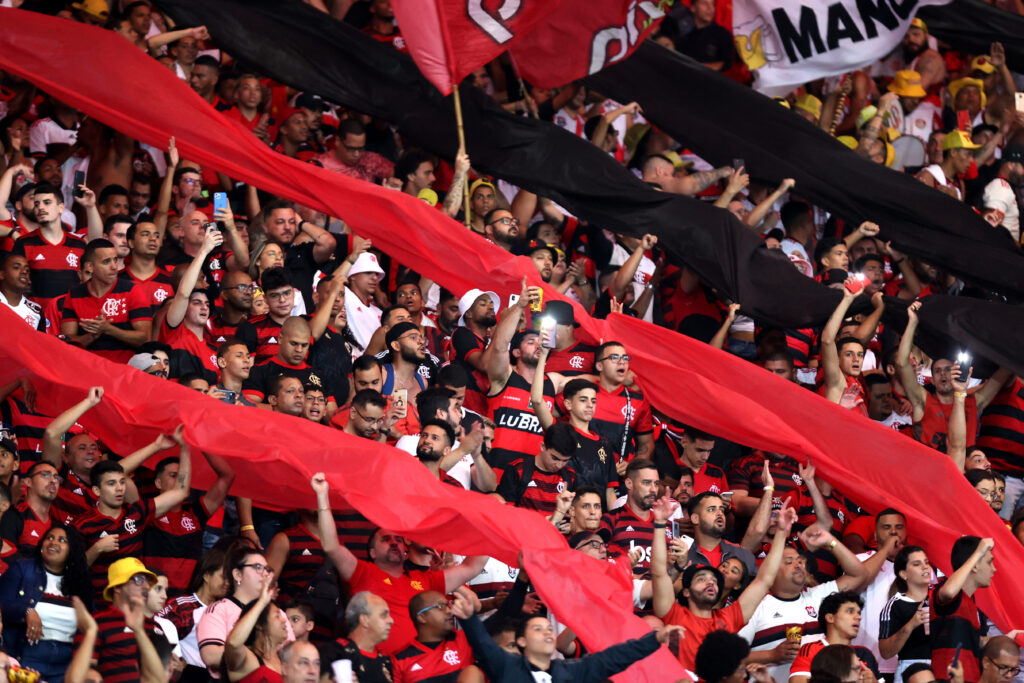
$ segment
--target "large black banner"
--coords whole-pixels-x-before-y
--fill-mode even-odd
[[[1024,17],[1003,10],[980,0],[954,0],[947,5],[922,7],[917,14],[926,22],[930,33],[958,50],[971,54],[987,54],[992,42],[1000,42],[1004,45],[1008,65],[1013,71],[1024,72]]]
[[[801,275],[781,253],[760,248],[761,240],[729,213],[691,198],[654,191],[591,144],[550,124],[508,114],[474,88],[462,88],[462,104],[468,144],[474,167],[554,199],[578,216],[612,231],[635,235],[654,233],[674,261],[691,265],[706,283],[743,305],[743,311],[766,324],[792,329],[823,324],[834,308],[839,295]],[[420,75],[410,58],[301,3],[275,0],[158,0],[181,23],[207,26],[221,48],[277,80],[393,122],[410,141],[451,159],[457,148],[452,99],[443,97]],[[922,328],[940,342],[930,345],[937,351],[950,343],[947,333],[960,345],[973,349],[990,348],[986,338],[999,344],[988,355],[997,362],[1024,368],[1016,353],[1024,341],[1024,315],[1019,309],[993,304],[984,308],[985,329],[955,323],[963,315],[981,310],[973,300],[953,300],[922,313]],[[995,238],[976,246],[979,260],[985,253],[988,273],[1002,257],[1009,265],[1018,254]],[[708,134],[730,142],[734,135],[725,128]]]

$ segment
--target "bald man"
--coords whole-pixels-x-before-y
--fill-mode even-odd
[[[322,374],[318,372],[306,362],[312,340],[310,324],[302,317],[293,316],[286,319],[283,324],[278,339],[278,348],[275,356],[252,368],[248,380],[243,383],[243,395],[255,404],[267,404],[270,383],[275,377],[282,375],[298,379],[304,387],[316,387],[323,388]],[[334,396],[327,396],[329,408],[337,411],[337,404]]]
[[[708,171],[703,171],[687,174],[680,168],[681,175],[676,175],[675,165],[666,157],[660,154],[648,156],[641,164],[642,181],[658,186],[662,191],[693,196],[702,192],[714,183],[731,175],[732,167],[724,167]]]
[[[224,239],[222,246],[212,252],[203,266],[203,270],[212,285],[219,287],[228,271],[245,270],[249,263],[248,249],[236,229],[229,211],[220,211],[218,215],[217,229],[222,230]],[[208,228],[205,226],[213,220],[198,209],[184,215],[180,221],[181,239],[177,249],[172,246],[158,257],[158,264],[162,267],[174,266],[192,261],[201,249]]]

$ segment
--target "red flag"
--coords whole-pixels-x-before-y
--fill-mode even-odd
[[[540,594],[592,650],[639,634],[644,626],[614,601],[592,600],[578,585],[617,595],[619,583],[602,566],[549,543],[550,525],[532,525],[521,511],[501,509],[511,522],[472,494],[451,490],[452,500],[435,497],[441,485],[420,487],[423,474],[382,446],[354,445],[322,427],[263,412],[252,424],[238,425],[239,408],[195,399],[189,390],[135,374],[36,334],[0,306],[0,326],[7,342],[0,350],[0,382],[25,373],[44,379],[53,393],[40,399],[44,411],[79,400],[91,383],[111,386],[111,406],[83,422],[122,453],[143,444],[182,421],[206,451],[234,459],[235,464],[259,462],[239,475],[239,492],[263,502],[306,495],[306,475],[320,469],[336,475],[330,479],[370,520],[435,545],[488,554],[514,563],[514,548],[537,549],[523,557]],[[0,9],[0,22],[11,29],[0,34],[0,68],[27,79],[72,106],[141,141],[162,147],[173,131],[182,154],[243,181],[332,215],[342,216],[387,253],[455,292],[479,286],[496,291],[504,301],[523,278],[542,284],[530,260],[511,256],[414,198],[293,160],[271,151],[243,127],[224,118],[171,73],[113,33],[22,10]],[[907,513],[911,540],[924,545],[934,563],[948,572],[950,546],[962,532],[994,537],[997,572],[992,588],[978,592],[978,604],[1004,631],[1024,621],[1014,567],[1024,566],[1024,550],[946,456],[830,403],[751,364],[682,335],[620,315],[595,321],[573,302],[581,329],[592,339],[621,339],[635,358],[633,366],[654,404],[676,419],[751,446],[812,459],[820,472],[871,511],[893,506]],[[649,659],[630,669],[631,680],[676,680],[679,664],[666,655]],[[547,285],[545,299],[568,300]],[[411,505],[393,509],[393,499],[408,497]],[[198,483],[209,482],[209,472],[200,471]],[[30,45],[34,59],[20,59]],[[565,573],[543,569],[562,565]]]
[[[557,87],[585,77],[629,56],[644,39],[653,32],[674,0],[619,0],[600,2],[592,2],[585,0],[565,0],[547,19],[544,23],[515,44],[510,51],[521,76],[534,85],[546,88]]]
[[[560,5],[560,0],[392,0],[395,15],[410,53],[422,73],[445,95],[469,73],[489,62],[508,49],[509,45],[524,36]]]

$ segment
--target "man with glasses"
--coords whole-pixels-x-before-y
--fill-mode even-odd
[[[153,222],[144,221],[130,226],[127,230],[126,237],[131,256],[122,272],[122,276],[131,280],[134,285],[147,293],[151,305],[156,309],[175,294],[170,278],[165,271],[157,266],[156,260],[163,242],[163,234]]]
[[[25,498],[13,509],[4,514],[0,523],[0,535],[7,541],[17,546],[19,552],[25,556],[30,556],[35,550],[40,540],[54,521],[67,521],[57,512],[51,520],[52,503],[56,500],[61,478],[56,467],[48,462],[41,461],[35,463],[30,467],[23,480],[25,484]],[[0,448],[6,449],[10,441],[5,439],[0,444]]]
[[[984,649],[982,659],[982,671],[977,683],[1006,683],[1016,678],[1021,672],[1020,664],[1021,654],[1021,648],[1013,639],[1007,636],[1000,635],[990,638]]]
[[[519,222],[508,209],[497,208],[488,212],[484,218],[484,224],[485,236],[496,245],[507,251],[514,251],[514,247],[518,244],[520,235]]]
[[[147,601],[150,588],[157,582],[157,577],[139,560],[131,556],[114,562],[104,576],[105,589],[102,597],[112,605],[94,614],[97,628],[94,649],[97,668],[104,680],[140,680],[139,654],[135,635],[126,618],[131,612],[142,610]],[[168,640],[161,628],[152,618],[143,615],[143,626],[147,636],[155,643],[159,639]]]
[[[377,184],[392,176],[394,171],[394,163],[375,153],[366,149],[367,137],[365,127],[357,119],[346,119],[341,121],[338,128],[337,143],[334,149],[316,156],[315,160],[321,164],[323,168],[355,178]]]
[[[222,304],[218,310],[210,316],[207,322],[208,340],[211,345],[216,346],[237,335],[238,328],[249,316],[252,310],[253,300],[257,287],[247,272],[239,270],[228,272],[221,284],[221,296]]]
[[[323,550],[335,565],[341,578],[347,582],[351,592],[369,591],[386,601],[395,623],[385,641],[377,647],[386,655],[403,650],[416,636],[408,605],[417,594],[430,590],[447,595],[481,572],[488,558],[484,556],[467,557],[461,564],[439,571],[406,570],[404,565],[407,554],[405,539],[389,530],[377,529],[372,533],[367,543],[371,562],[360,560],[340,541],[330,507],[329,486],[323,473],[316,473],[312,480],[312,486],[317,495],[318,520]],[[346,619],[351,629],[357,622]]]
[[[264,315],[255,316],[242,322],[237,329],[237,336],[243,340],[255,356],[255,362],[259,364],[274,357],[277,353],[281,328],[285,321],[291,316],[294,305],[295,291],[290,277],[285,269],[280,267],[272,267],[263,272],[261,282],[269,312]]]
[[[390,426],[384,428],[389,418],[387,399],[378,392],[371,389],[365,389],[357,392],[353,398],[350,407],[349,418],[343,429],[345,433],[362,438],[384,442]]]
[[[653,425],[650,405],[635,385],[629,369],[631,359],[622,343],[611,341],[601,345],[595,353],[595,367],[598,377],[597,403],[591,425],[592,430],[608,439],[615,450],[620,476],[625,468],[625,462],[635,457],[651,458],[653,443]]]
[[[463,631],[455,631],[451,606],[446,596],[436,591],[425,591],[413,597],[409,604],[409,613],[417,633],[416,639],[410,642],[408,647],[392,656],[398,680],[411,682],[449,680],[474,662],[473,653]]]
[[[303,385],[304,395],[303,411],[302,416],[306,419],[318,423],[322,423],[326,415],[326,409],[329,399],[325,396],[323,387],[318,383],[314,384],[313,382]]]

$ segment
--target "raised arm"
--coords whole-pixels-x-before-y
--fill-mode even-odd
[[[214,483],[202,498],[202,502],[206,512],[212,516],[222,505],[235,478],[235,472],[223,457],[202,451],[204,457],[217,477]]]
[[[730,303],[728,309],[727,315],[716,333],[709,343],[710,346],[722,350],[728,337],[729,330],[735,321],[741,306],[737,303]]]
[[[7,210],[7,206],[13,184],[14,177],[20,173],[24,174],[28,178],[33,177],[33,166],[28,163],[23,162],[11,164],[0,176],[0,221],[8,221],[12,219],[12,214]],[[0,226],[0,230],[7,231],[1,236],[5,236],[11,232],[12,228],[5,226]]]
[[[233,214],[230,207],[218,209],[214,213],[214,219],[223,226],[222,237],[231,253],[225,264],[228,270],[244,270],[248,268],[250,259],[248,247],[242,239],[234,221]]]
[[[86,683],[92,664],[94,652],[98,631],[98,625],[80,598],[74,595],[71,599],[77,621],[78,629],[82,634],[82,639],[75,651],[65,673],[64,680],[68,683]]]
[[[774,482],[770,471],[769,462],[766,458],[763,463],[762,476],[763,493],[752,516],[740,545],[756,555],[761,549],[762,541],[770,526],[771,509],[773,501]]]
[[[726,209],[735,196],[749,185],[749,176],[742,167],[734,170],[730,176],[726,187],[724,191],[714,203],[715,207]]]
[[[807,465],[798,464],[798,474],[806,486],[811,499],[817,523],[824,528],[832,528],[832,516],[825,499],[818,486],[815,478],[816,472],[814,465],[808,460]]]
[[[873,578],[856,556],[828,531],[816,522],[800,533],[800,539],[811,552],[821,549],[826,549],[834,555],[844,573],[837,581],[839,590],[861,591]]]
[[[668,614],[676,600],[674,586],[668,570],[668,558],[666,532],[667,523],[674,510],[678,507],[678,503],[667,496],[663,496],[652,506],[654,530],[652,538],[650,567],[651,573],[653,596],[653,607],[655,615],[661,618]]]
[[[874,293],[871,297],[871,302],[873,306],[873,310],[860,324],[853,335],[861,341],[866,349],[874,336],[885,309],[884,297],[881,291]]]
[[[244,676],[259,666],[259,662],[254,654],[245,644],[259,620],[261,614],[271,602],[272,594],[273,576],[268,574],[264,577],[260,595],[255,606],[244,613],[235,624],[225,641],[224,647],[223,662],[229,673],[240,674]]]
[[[197,41],[209,39],[209,35],[204,25],[198,27],[181,29],[160,33],[147,39],[147,46],[152,56],[156,57],[160,56],[159,48],[188,36],[194,37]]]
[[[342,544],[338,541],[337,530],[331,511],[329,497],[329,486],[323,473],[316,473],[313,477],[311,483],[317,497],[318,527],[324,552],[332,560],[343,580],[348,581],[355,572],[359,560]]]
[[[797,520],[797,512],[790,507],[788,498],[784,503],[779,513],[777,529],[773,539],[771,549],[759,569],[755,577],[738,598],[745,622],[750,620],[759,605],[768,593],[772,584],[781,565],[783,554],[792,526]]]
[[[308,221],[300,220],[298,224],[299,230],[306,233],[314,241],[313,254],[314,263],[321,264],[326,263],[332,255],[337,245],[335,237],[328,231]]]
[[[1006,368],[1001,367],[972,394],[976,402],[978,414],[982,412],[1003,388],[1007,381],[1011,379],[1013,372]]]
[[[610,284],[610,289],[613,297],[619,300],[623,299],[627,287],[632,283],[637,270],[646,251],[654,247],[657,243],[657,237],[650,234],[644,234],[628,259],[616,272]]]
[[[60,414],[46,427],[44,433],[41,459],[50,463],[59,469],[62,467],[63,453],[63,443],[62,438],[87,411],[100,403],[104,393],[103,387],[96,386],[89,389],[86,398]]]
[[[922,305],[920,301],[915,301],[907,307],[908,322],[899,345],[896,360],[897,370],[906,395],[913,407],[913,419],[915,423],[923,419],[926,399],[926,391],[918,382],[913,368],[910,363],[910,356],[913,346],[913,340],[919,321],[917,314]]]
[[[947,604],[954,600],[961,591],[972,570],[984,558],[985,554],[994,548],[994,541],[990,538],[982,538],[974,553],[968,559],[965,563],[950,576],[937,592],[938,598],[943,604]]]
[[[760,225],[778,200],[795,185],[795,180],[791,178],[784,178],[778,188],[755,207],[746,218],[745,223],[752,228]]]
[[[445,584],[445,592],[450,593],[461,586],[481,572],[489,559],[487,556],[473,556],[464,558],[462,563],[444,570]]]
[[[548,337],[547,330],[542,330],[541,334],[542,342],[537,366],[531,386],[530,403],[537,417],[542,429],[546,431],[554,422],[554,418],[544,398],[544,382],[545,378],[544,371],[550,350],[547,346],[543,346],[543,340]]]
[[[334,304],[347,282],[345,276],[338,271],[328,277],[328,284],[319,298],[316,309],[310,322],[311,334],[315,340],[319,340],[326,331],[333,316],[333,310]],[[343,401],[345,397],[338,397]]]
[[[179,446],[179,468],[176,483],[172,489],[161,493],[153,500],[155,516],[161,516],[183,502],[189,496],[192,471],[190,449],[183,437],[183,424],[174,430],[172,437]]]
[[[463,199],[466,188],[466,178],[470,168],[470,160],[464,148],[460,147],[456,154],[454,166],[454,172],[449,191],[443,203],[442,210],[445,215],[455,218],[463,204]]]
[[[81,196],[75,196],[74,201],[84,208],[87,220],[87,234],[86,241],[89,242],[103,237],[103,220],[98,211],[97,206],[97,199],[95,193],[85,185],[83,184],[76,188],[81,194]]]
[[[175,145],[175,139],[171,136],[168,146],[168,162],[166,172],[159,190],[157,202],[154,207],[153,218],[154,224],[164,236],[166,242],[166,230],[170,206],[172,200],[174,184],[174,174],[180,162],[180,158]]]
[[[188,307],[189,299],[201,273],[203,265],[209,254],[223,242],[223,235],[218,229],[208,228],[206,232],[202,246],[184,273],[173,298],[166,312],[165,321],[168,327],[174,328],[180,325],[184,319]]]
[[[967,433],[965,403],[967,395],[967,388],[973,368],[968,368],[965,376],[960,380],[961,366],[956,362],[951,369],[951,373],[954,395],[947,428],[947,453],[962,473],[963,473],[966,461]]]
[[[134,636],[138,653],[138,662],[140,673],[140,683],[163,683],[167,678],[165,670],[155,646],[146,633],[144,621],[144,601],[140,598],[135,598],[125,609],[125,621]]]
[[[869,221],[864,221],[852,232],[843,239],[848,249],[864,238],[874,238],[879,234],[880,230],[878,225]]]
[[[842,292],[842,298],[822,331],[820,348],[824,369],[826,392],[825,396],[830,401],[838,404],[846,387],[846,380],[840,368],[839,351],[835,342],[840,327],[851,304],[863,289],[855,293],[850,291],[849,286],[859,284],[857,278],[848,278]]]
[[[503,386],[511,372],[508,349],[525,311],[532,301],[538,300],[539,287],[528,287],[526,278],[524,276],[519,301],[514,305],[509,307],[502,313],[501,318],[495,328],[488,346],[481,354],[481,360],[492,386]]]
[[[922,284],[912,264],[905,254],[894,248],[890,242],[886,242],[885,247],[886,252],[890,259],[892,266],[898,269],[903,276],[904,292],[911,298],[916,298],[922,292]]]

